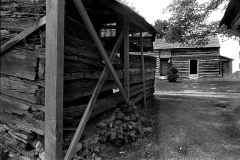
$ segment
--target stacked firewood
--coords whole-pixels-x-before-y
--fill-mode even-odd
[[[136,141],[137,139],[140,135],[141,127],[140,123],[143,118],[141,112],[137,112],[136,107],[132,107],[124,106],[126,107],[121,107],[121,110],[116,111],[107,119],[98,124],[98,128],[100,129],[100,141],[104,143],[106,142],[111,143],[117,146],[120,146],[124,144]]]

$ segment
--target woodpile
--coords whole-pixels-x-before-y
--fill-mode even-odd
[[[43,156],[44,152],[43,143],[44,145],[45,87],[45,51],[46,41],[45,28],[42,27],[7,51],[1,56],[0,95],[0,153],[4,154],[10,151],[10,156],[24,156],[34,158]],[[65,21],[64,72],[64,128],[76,128],[78,122],[83,114],[92,93],[95,87],[105,65],[95,45],[91,40],[85,26],[70,17],[66,16]],[[25,29],[33,24],[45,15],[45,0],[3,0],[1,3],[1,45],[9,40]],[[117,89],[117,85],[114,83],[112,75],[109,74],[98,99],[93,111],[92,117],[100,114],[111,108],[116,108],[124,102],[119,92],[113,94],[113,89]],[[131,99],[135,104],[139,104],[143,98],[140,56],[136,56],[130,55],[130,72],[131,94]],[[147,56],[145,56],[146,80],[146,90],[150,98],[153,94],[154,88],[155,58]],[[117,71],[118,76],[123,82],[123,61],[116,55],[113,65]]]
[[[123,106],[118,110],[113,113],[109,118],[99,123],[97,127],[101,130],[99,131],[100,135],[100,141],[103,143],[111,143],[119,147],[123,145],[123,144],[127,144],[133,142],[135,142],[140,135],[141,133],[141,126],[142,116],[141,112],[137,111],[135,107],[131,107]]]

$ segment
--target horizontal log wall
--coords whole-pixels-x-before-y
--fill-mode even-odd
[[[177,67],[178,71],[179,71],[178,75],[182,78],[188,78],[189,76],[190,59],[191,60],[198,60],[199,65],[198,72],[199,77],[204,78],[204,77],[208,78],[213,77],[220,77],[220,68],[219,53],[219,49],[217,48],[210,48],[208,49],[189,49],[173,50],[172,53],[172,64]]]
[[[35,157],[43,152],[45,108],[45,51],[46,41],[45,28],[42,27],[9,50],[1,57],[0,62],[1,66],[0,77],[1,87],[0,94],[0,154],[2,149],[6,149],[15,153],[17,152],[29,157]],[[105,65],[102,61],[102,59],[85,26],[70,17],[66,16],[65,19],[64,74],[64,125],[65,129],[71,127],[77,126],[80,119],[85,109]],[[1,45],[24,29],[34,24],[37,19],[45,15],[45,0],[34,1],[30,3],[29,0],[17,0],[17,6],[12,5],[13,1],[6,0],[1,3],[1,29],[7,30],[10,34],[1,36]],[[117,107],[124,102],[119,92],[113,94],[113,89],[118,89],[111,74],[109,74],[92,113],[91,117],[98,115],[109,109]],[[140,56],[134,55],[130,55],[130,67],[131,101],[138,105],[143,100],[141,61]],[[154,90],[154,84],[156,61],[155,57],[145,56],[146,89],[148,97],[152,97]],[[115,57],[113,64],[119,78],[123,82],[123,62],[119,57]],[[19,15],[20,11],[28,13]],[[65,142],[70,141],[65,138]]]

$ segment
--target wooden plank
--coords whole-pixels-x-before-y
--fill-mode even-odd
[[[127,27],[124,37],[124,86],[125,90],[128,100],[130,99],[130,87],[129,66],[129,20],[126,18],[124,18],[124,26],[128,26]]]
[[[140,45],[141,49],[140,47],[141,53],[141,58],[142,72],[143,87],[143,92],[144,98],[143,96],[144,100],[144,109],[148,108],[147,107],[146,96],[146,91],[145,76],[145,69],[144,62],[143,47],[143,42],[142,33],[140,33]]]
[[[37,22],[32,26],[26,29],[20,33],[16,36],[11,39],[7,42],[1,46],[1,51],[0,56],[2,56],[4,52],[12,47],[17,43],[22,40],[36,30],[45,24],[46,24],[46,16],[43,17]]]
[[[4,101],[3,100],[7,101],[12,104],[15,108],[20,108],[20,109],[28,111],[31,107],[32,110],[38,110],[45,111],[45,109],[43,105],[36,105],[32,103],[22,100],[19,99],[11,96],[5,95],[0,93],[0,101]]]
[[[129,104],[129,102],[125,92],[121,83],[110,61],[107,55],[106,50],[105,50],[101,41],[98,36],[90,19],[81,1],[77,0],[74,0],[74,3],[85,24],[90,34],[102,57],[106,64],[109,68],[114,78],[114,79],[118,86],[121,94],[123,97],[126,103]]]
[[[43,88],[40,88],[39,86],[26,83],[25,82],[12,79],[9,77],[1,75],[2,76],[0,79],[1,83],[0,84],[0,89],[1,87],[0,93],[3,93],[10,96],[36,104],[43,104],[43,101],[41,100],[44,96],[42,92],[41,94]]]
[[[63,152],[63,86],[64,64],[64,14],[65,0],[58,1],[54,0],[47,0],[46,3],[47,22],[46,27],[46,71],[45,78],[46,82],[45,99],[46,104],[45,107],[45,160],[63,160],[62,150]]]
[[[101,76],[94,90],[90,100],[85,111],[83,116],[81,120],[77,130],[75,134],[68,150],[65,156],[64,160],[71,160],[78,142],[80,139],[86,124],[90,116],[93,109],[93,105],[94,105],[101,90],[105,80],[108,74],[109,70],[109,67],[108,69],[106,65]],[[126,30],[126,25],[125,27],[121,33],[116,43],[110,56],[110,61],[112,62],[121,44],[122,39],[125,34]]]

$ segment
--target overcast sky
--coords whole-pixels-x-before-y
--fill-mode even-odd
[[[140,15],[141,15],[146,18],[146,19],[150,24],[154,24],[154,21],[158,19],[162,19],[164,20],[169,18],[170,14],[164,14],[162,13],[162,9],[166,8],[167,6],[171,1],[172,0],[127,0],[128,2],[133,3],[133,6],[135,6],[137,11],[139,11]],[[222,11],[220,10],[217,12],[213,13],[209,19],[211,21],[220,20],[223,16],[224,12],[220,12]],[[208,0],[200,0],[203,1],[210,1]]]

